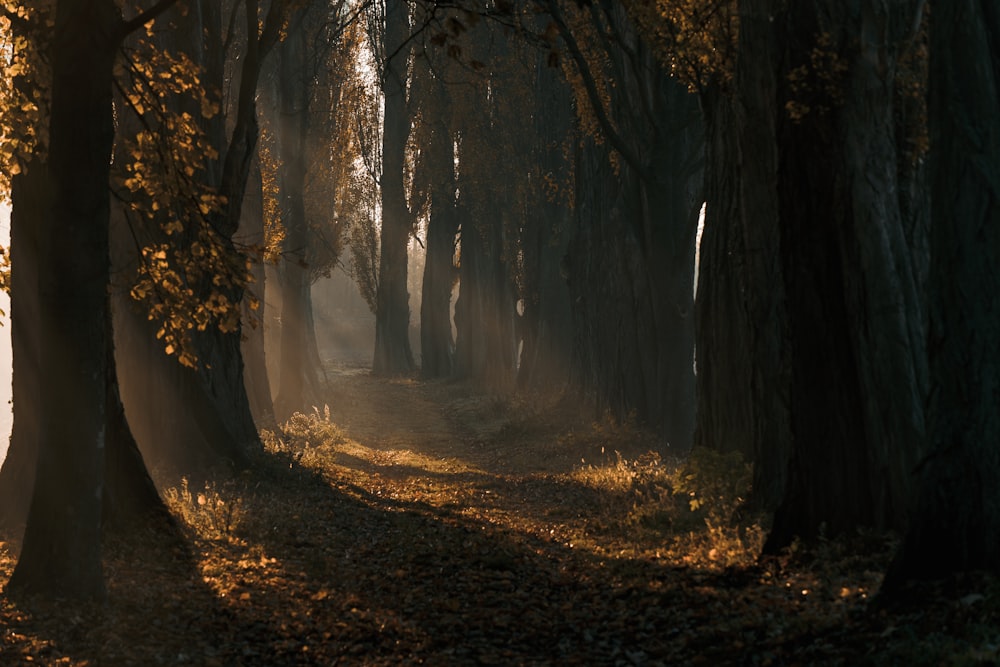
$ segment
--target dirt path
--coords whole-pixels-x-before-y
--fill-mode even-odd
[[[481,394],[462,382],[377,378],[365,368],[336,368],[328,372],[330,392],[329,403],[333,419],[352,438],[367,445],[388,451],[408,452],[472,467],[499,475],[565,474],[582,465],[610,461],[617,450],[626,458],[634,458],[659,445],[649,434],[633,431],[624,439],[602,428],[559,396],[543,395],[509,398]]]
[[[266,436],[267,451],[252,471],[203,487],[166,490],[170,506],[185,527],[181,545],[166,549],[163,537],[139,530],[109,544],[106,560],[109,601],[93,608],[62,604],[34,608],[0,597],[0,665],[191,665],[237,667],[309,665],[612,665],[633,666],[741,664],[913,664],[912,656],[948,656],[959,644],[937,638],[933,654],[912,643],[907,619],[865,616],[864,608],[886,560],[866,561],[845,550],[840,565],[829,554],[812,569],[780,564],[755,566],[754,526],[706,522],[689,510],[688,497],[671,494],[669,466],[643,454],[657,442],[639,430],[596,421],[559,397],[531,396],[512,399],[480,394],[460,383],[375,378],[362,368],[338,368],[329,373],[329,421],[322,407],[289,423],[282,437]],[[947,607],[932,627],[957,627],[980,608]],[[13,568],[12,552],[0,541],[0,587]],[[886,650],[885,636],[901,638]]]

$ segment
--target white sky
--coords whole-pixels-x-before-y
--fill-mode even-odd
[[[9,307],[9,298],[6,293],[0,292],[0,308],[5,314],[2,319],[2,326],[0,326],[0,462],[6,455],[12,423],[12,417],[10,401],[11,397],[11,378],[12,356],[10,336]],[[5,204],[0,204],[0,244],[8,246],[10,229],[9,222],[10,208]]]

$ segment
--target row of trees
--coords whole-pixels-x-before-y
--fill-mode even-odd
[[[906,540],[887,583],[998,563],[998,432],[992,404],[1000,370],[994,311],[998,148],[1000,13],[984,0],[935,3],[933,17],[923,0],[751,0],[486,4],[272,0],[268,3],[165,0],[123,9],[114,1],[54,0],[29,10],[6,4],[4,102],[24,111],[17,124],[4,114],[4,169],[13,202],[12,276],[15,426],[9,456],[0,474],[0,512],[8,527],[27,519],[24,550],[9,588],[83,595],[100,594],[100,525],[163,512],[145,465],[188,472],[218,465],[248,465],[260,427],[308,405],[321,387],[309,288],[350,250],[350,266],[376,314],[374,372],[412,373],[407,253],[414,238],[425,248],[421,301],[421,373],[428,377],[458,376],[500,391],[529,386],[570,386],[602,410],[649,423],[676,452],[701,447],[739,451],[754,463],[754,503],[775,516],[766,550],[779,550],[792,539],[868,526],[906,530]],[[253,257],[275,261],[282,316],[279,390],[272,402],[260,332],[244,325],[264,315],[248,285],[265,274]],[[695,240],[705,203],[695,300]]]

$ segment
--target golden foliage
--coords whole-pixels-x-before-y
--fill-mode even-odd
[[[694,90],[700,90],[715,82],[726,83],[732,78],[738,33],[738,3],[734,0],[627,0],[625,5],[630,16],[651,45],[659,60],[675,76]]]
[[[29,7],[7,0],[2,5],[4,12],[0,12],[0,200],[9,201],[11,178],[25,170],[32,159],[44,158],[47,146],[50,70],[45,64],[44,52],[47,47],[45,40],[46,30],[54,20],[54,4],[48,1],[34,3]]]
[[[848,63],[840,56],[830,32],[822,32],[815,37],[815,45],[810,52],[808,61],[790,70],[787,75],[791,97],[785,104],[786,111],[793,122],[800,122],[811,113],[825,115],[840,106],[844,99],[843,81],[848,69]]]
[[[279,199],[278,174],[281,164],[275,156],[275,138],[266,123],[261,125],[258,147],[258,157],[260,165],[262,182],[264,237],[262,256],[263,260],[272,264],[277,264],[280,259],[283,243],[286,235],[281,219]]]
[[[158,48],[148,39],[140,39],[137,48],[116,69],[116,80],[123,102],[142,128],[123,141],[112,179],[126,207],[133,233],[146,232],[141,239],[140,261],[130,295],[147,309],[147,318],[159,324],[157,335],[168,355],[175,355],[181,364],[196,368],[198,361],[192,334],[213,326],[226,333],[237,332],[241,319],[240,299],[246,286],[252,281],[249,261],[212,224],[227,202],[211,184],[209,166],[220,157],[203,124],[219,112],[218,94],[203,86],[201,69],[184,54],[175,55]],[[256,298],[248,294],[251,311],[257,308]]]

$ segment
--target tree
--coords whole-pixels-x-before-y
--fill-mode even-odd
[[[309,105],[314,67],[310,60],[307,44],[314,39],[305,23],[305,17],[301,15],[288,29],[288,35],[279,49],[278,101],[279,109],[276,126],[280,160],[279,188],[284,236],[283,250],[280,262],[281,310],[279,385],[275,403],[277,418],[282,421],[315,400],[318,381],[317,369],[309,355],[310,339],[306,332],[312,328],[309,264],[307,259],[308,233],[305,204],[305,186],[307,178],[307,146],[309,127]]]
[[[997,571],[1000,564],[1000,420],[996,408],[997,388],[1000,384],[1000,323],[996,298],[1000,285],[996,267],[1000,259],[1000,129],[995,121],[1000,113],[1000,8],[990,2],[961,0],[934,4],[931,25],[929,119],[931,133],[932,213],[931,270],[929,280],[931,389],[927,415],[930,452],[919,468],[919,490],[913,518],[884,582],[883,591],[892,595],[907,580],[937,578],[954,572],[981,569]]]
[[[52,194],[39,243],[39,290],[41,341],[45,352],[39,356],[39,375],[47,380],[41,390],[45,406],[56,413],[41,415],[37,469],[21,555],[7,588],[14,591],[83,598],[101,597],[104,591],[101,569],[101,520],[107,436],[107,385],[113,382],[108,352],[111,348],[108,302],[109,266],[108,226],[109,206],[108,181],[113,132],[111,96],[112,71],[117,48],[126,35],[151,20],[174,3],[167,0],[125,22],[115,2],[85,2],[81,0],[57,0],[51,36],[51,102],[48,127],[48,163]]]
[[[785,45],[776,69],[778,98],[785,104],[776,110],[777,194],[781,262],[786,302],[790,391],[790,427],[793,438],[788,481],[765,549],[772,550],[788,544],[793,536],[814,537],[824,526],[833,535],[862,525],[897,528],[905,524],[913,488],[909,473],[921,455],[924,428],[922,399],[926,385],[922,311],[913,258],[900,211],[894,84],[900,52],[913,41],[923,3],[864,2],[854,7],[832,2],[802,2],[776,14],[777,43]],[[748,217],[743,224],[753,227],[762,219]]]
[[[271,2],[260,25],[257,2],[243,3],[245,30],[223,34],[222,12],[217,3],[193,3],[162,37],[171,42],[171,50],[153,49],[159,66],[170,68],[173,74],[128,94],[132,109],[141,119],[142,130],[132,138],[141,159],[125,161],[130,170],[122,184],[131,193],[134,216],[143,224],[138,236],[142,252],[139,280],[129,291],[152,315],[152,333],[134,336],[139,354],[155,372],[156,392],[141,391],[147,378],[136,372],[131,385],[141,390],[127,393],[132,400],[153,399],[135,412],[143,416],[142,441],[167,469],[185,474],[215,466],[247,467],[249,453],[261,445],[247,394],[241,346],[243,324],[241,302],[248,297],[246,290],[250,277],[249,259],[236,244],[247,181],[257,152],[258,127],[256,105],[257,86],[265,60],[279,42],[285,22],[303,9],[296,1]],[[228,123],[222,121],[209,92],[226,88],[225,49],[231,37],[234,44],[245,39],[245,47],[229,78],[235,90]],[[168,414],[184,414],[186,420],[159,426],[154,418],[165,404]],[[163,358],[163,350],[181,362],[180,366]],[[145,81],[141,67],[132,81]]]
[[[351,143],[350,117],[356,104],[362,103],[353,84],[361,34],[346,11],[347,2],[317,3],[290,26],[280,50],[277,83],[277,115],[272,121],[277,147],[278,210],[281,216],[282,250],[278,262],[281,299],[279,383],[275,407],[281,420],[320,401],[322,367],[315,333],[311,292],[312,283],[332,270],[339,260],[350,215],[348,211],[350,166],[357,149]]]
[[[529,86],[532,122],[528,160],[532,163],[526,186],[529,190],[518,243],[520,257],[519,282],[521,348],[517,380],[518,388],[564,387],[571,376],[572,348],[565,343],[573,339],[569,290],[563,273],[566,254],[572,236],[573,164],[570,146],[579,139],[572,107],[572,93],[561,69],[550,65],[548,52],[537,49],[534,72],[526,77]]]
[[[694,248],[702,180],[703,132],[696,99],[657,57],[622,7],[596,4],[574,9],[571,5],[548,1],[544,6],[552,21],[552,31],[562,39],[573,65],[571,76],[585,132],[592,137],[577,156],[574,188],[577,228],[567,255],[575,338],[573,348],[577,382],[596,398],[599,406],[622,418],[632,413],[659,430],[677,451],[687,451],[692,441],[695,422],[693,282]]]
[[[452,374],[454,365],[454,346],[451,309],[452,295],[456,280],[455,260],[458,223],[456,207],[457,189],[457,176],[455,172],[455,137],[452,129],[453,115],[451,93],[444,77],[454,76],[454,63],[433,46],[425,43],[424,50],[415,56],[415,76],[418,80],[419,124],[416,131],[420,153],[414,173],[413,189],[421,194],[428,204],[425,263],[422,279],[420,317],[421,375],[426,378],[448,377]]]
[[[413,225],[409,211],[404,183],[405,154],[410,128],[410,116],[407,106],[407,83],[412,44],[410,40],[409,7],[406,0],[386,0],[372,6],[382,8],[381,20],[383,33],[376,49],[380,81],[384,99],[381,171],[380,177],[382,216],[376,309],[375,351],[372,371],[384,374],[407,374],[414,370],[414,362],[409,340],[409,303],[407,285],[407,248]]]

